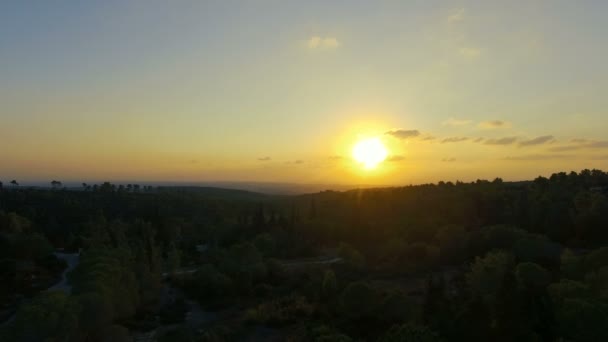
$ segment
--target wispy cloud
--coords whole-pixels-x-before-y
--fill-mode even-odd
[[[587,147],[590,148],[608,148],[608,141],[597,141],[587,144]]]
[[[510,145],[516,142],[517,138],[515,137],[503,137],[505,138],[493,139],[488,139],[483,142],[486,145]]]
[[[549,151],[556,152],[560,152],[576,150],[584,148],[584,146],[580,145],[564,145],[560,146],[551,147],[549,150]]]
[[[473,140],[474,143],[479,143],[483,141],[485,139],[482,137],[480,137]]]
[[[293,161],[289,161],[285,163],[288,164],[293,164],[297,165],[302,164],[305,162],[302,160],[295,160]]]
[[[440,161],[445,162],[454,162],[457,160],[454,158],[444,158]]]
[[[549,149],[550,151],[557,152],[570,151],[574,150],[591,149],[601,149],[608,148],[608,141],[593,141],[581,139],[577,139],[579,142],[569,145],[556,146]]]
[[[260,161],[270,161],[271,159],[271,157],[267,156],[263,157],[261,157],[256,160]]]
[[[430,135],[426,135],[428,136],[425,136],[421,138],[420,139],[420,140],[427,141],[431,141],[436,139],[436,137]]]
[[[442,140],[441,143],[454,143],[466,141],[470,138],[467,137],[450,137]]]
[[[398,155],[394,155],[387,158],[388,163],[389,162],[398,162],[402,161],[406,159],[404,156]]]
[[[526,140],[519,142],[519,146],[524,147],[540,145],[550,142],[552,142],[555,140],[553,136],[549,135],[545,135],[547,136],[540,136],[533,139],[527,140]]]
[[[512,125],[508,122],[500,120],[491,120],[487,121],[479,122],[478,127],[484,129],[489,129],[508,128]]]
[[[465,120],[453,118],[449,118],[449,119],[443,122],[442,121],[442,125],[447,126],[465,126],[470,124],[471,122],[471,120]]]
[[[509,156],[505,158],[506,160],[521,161],[538,161],[543,160],[560,159],[569,158],[573,157],[571,155],[555,154],[532,154],[532,155],[510,156]]]
[[[342,44],[334,37],[329,37],[311,36],[307,41],[307,47],[311,49],[323,49],[321,48],[329,49],[333,49],[337,48]]]
[[[392,130],[385,133],[385,134],[390,135],[398,139],[405,139],[412,138],[420,136],[420,132],[417,130],[405,130],[400,129],[396,130]]]
[[[453,23],[462,21],[465,17],[465,10],[464,8],[460,8],[453,11],[448,15],[447,19],[448,23]]]

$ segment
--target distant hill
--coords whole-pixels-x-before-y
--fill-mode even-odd
[[[221,188],[217,187],[189,186],[160,186],[157,191],[163,192],[164,191],[173,192],[190,193],[200,195],[212,199],[246,200],[262,200],[267,199],[270,195],[245,190]]]

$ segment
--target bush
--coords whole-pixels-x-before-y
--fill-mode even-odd
[[[357,250],[349,244],[341,242],[338,248],[338,254],[346,263],[350,267],[354,269],[360,270],[365,267],[365,257]]]
[[[322,288],[321,291],[322,297],[328,299],[328,298],[332,298],[335,294],[337,290],[337,280],[335,274],[332,270],[326,270],[323,276]]]
[[[303,318],[309,317],[314,312],[314,307],[307,301],[305,297],[299,296],[289,296],[258,305],[257,307],[247,311],[246,318],[248,321],[260,324],[267,324],[280,326],[296,322]]]
[[[224,298],[232,294],[233,292],[233,282],[230,277],[220,272],[212,265],[206,264],[199,269],[194,275],[192,282],[191,292],[202,302]]]

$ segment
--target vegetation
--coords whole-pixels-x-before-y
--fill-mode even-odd
[[[1,314],[0,341],[127,341],[150,333],[160,341],[288,340],[295,341],[557,341],[608,341],[608,188],[608,174],[594,169],[577,173],[561,173],[527,182],[509,183],[502,180],[430,184],[397,188],[365,189],[294,196],[270,196],[240,191],[214,189],[141,187],[137,185],[85,184],[77,189],[65,188],[60,181],[53,180],[49,189],[28,188],[13,181],[0,189],[0,285]],[[57,249],[78,259],[67,275],[68,287],[49,288],[60,281],[68,265]]]

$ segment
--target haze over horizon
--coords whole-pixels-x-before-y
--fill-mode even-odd
[[[508,2],[446,1],[430,3],[366,2],[217,2],[109,1],[90,3],[58,2],[11,2],[0,5],[0,180],[41,181],[121,180],[206,182],[223,181],[334,184],[398,185],[445,181],[485,179],[525,180],[561,171],[608,168],[608,122],[606,114],[608,86],[607,1],[514,1]],[[351,157],[354,144],[368,137],[380,138],[388,154],[374,169],[366,169]]]

